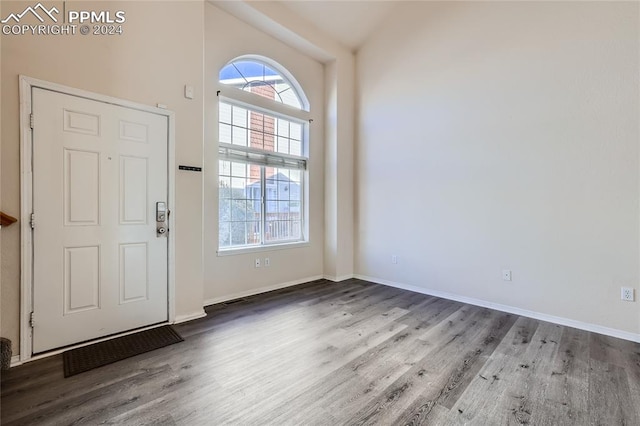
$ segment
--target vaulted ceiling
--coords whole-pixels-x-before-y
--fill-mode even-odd
[[[398,1],[285,1],[279,2],[288,8],[305,20],[311,23],[331,37],[353,51],[358,49],[375,29],[398,3]]]

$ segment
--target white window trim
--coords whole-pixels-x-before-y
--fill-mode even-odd
[[[275,243],[254,246],[236,247],[238,248],[218,249],[217,252],[217,256],[220,257],[245,254],[259,252],[279,250],[292,249],[306,247],[310,246],[310,242],[305,240],[295,242]]]

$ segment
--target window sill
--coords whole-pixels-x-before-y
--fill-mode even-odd
[[[278,250],[293,249],[307,247],[311,244],[307,241],[301,241],[299,242],[293,242],[278,244],[263,245],[259,246],[241,248],[221,249],[217,250],[217,256],[219,257],[237,255],[259,252]]]

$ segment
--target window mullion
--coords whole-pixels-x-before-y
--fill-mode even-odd
[[[266,167],[262,165],[260,169],[261,191],[261,245],[264,245],[266,240],[265,237],[266,231]]]

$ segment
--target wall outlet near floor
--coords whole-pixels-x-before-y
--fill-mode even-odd
[[[398,256],[396,255],[392,255],[391,258],[392,264],[398,264]]]
[[[634,301],[634,288],[622,287],[621,290],[621,300],[626,301]]]
[[[503,281],[512,281],[512,274],[511,270],[506,270],[506,269],[502,271],[502,277]]]
[[[260,268],[261,266],[261,262],[260,258],[256,258],[255,261],[255,268]]]
[[[264,265],[265,267],[269,267],[270,265],[270,259],[269,257],[265,257],[264,261]]]

